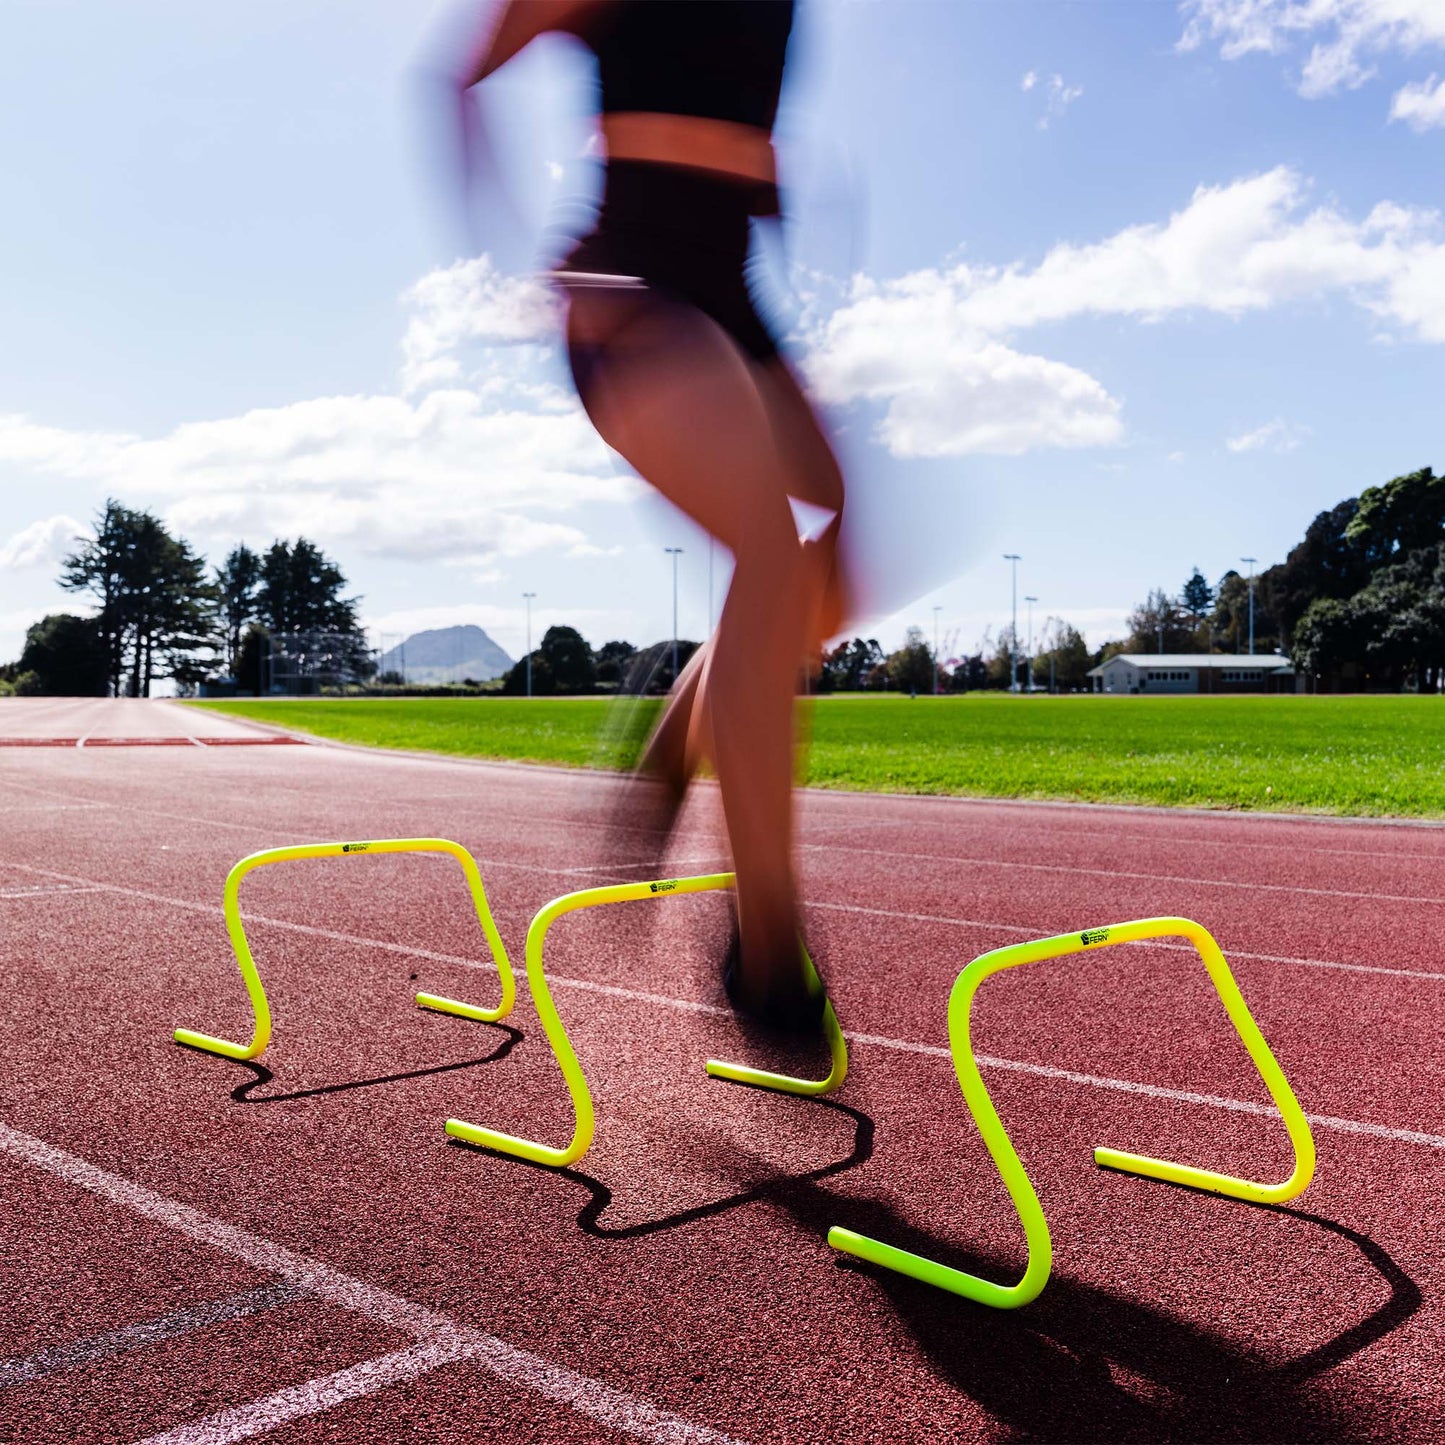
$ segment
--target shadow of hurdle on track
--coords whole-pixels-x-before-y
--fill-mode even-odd
[[[771,1201],[787,1207],[799,1201],[800,1192],[806,1196],[820,1182],[866,1163],[872,1158],[876,1128],[872,1118],[855,1108],[825,1096],[798,1101],[810,1108],[827,1110],[852,1121],[855,1137],[848,1156],[798,1174],[775,1174],[732,1194],[655,1219],[615,1229],[604,1226],[600,1218],[613,1201],[613,1190],[598,1178],[572,1168],[558,1169],[501,1153],[454,1138],[449,1141],[455,1148],[497,1158],[581,1185],[591,1196],[576,1217],[579,1230],[593,1237],[608,1240],[634,1240],[696,1223],[753,1203]],[[731,1087],[748,1088],[746,1084],[732,1082]]]
[[[1365,1317],[1283,1365],[1151,1305],[1056,1273],[1041,1299],[1014,1313],[988,1310],[897,1274],[840,1255],[836,1267],[871,1276],[941,1376],[1025,1438],[1055,1441],[1195,1442],[1205,1440],[1346,1442],[1389,1437],[1401,1422],[1382,1418],[1401,1403],[1360,1391],[1308,1389],[1311,1381],[1381,1340],[1416,1314],[1423,1299],[1418,1285],[1380,1244],[1342,1224],[1293,1207],[1258,1205],[1349,1241],[1389,1289],[1388,1297]],[[846,1215],[846,1225],[964,1270],[1008,1278],[1016,1263],[972,1254],[901,1219],[891,1207],[876,1201],[834,1199],[819,1191],[831,1223]],[[810,1225],[817,1221],[811,1205],[799,1216]],[[1221,1282],[1221,1305],[1227,1306],[1228,1280]]]
[[[232,1089],[231,1098],[234,1103],[252,1105],[298,1100],[376,1086],[472,1068],[502,1060],[524,1039],[522,1032],[506,1024],[493,1023],[484,1025],[504,1035],[493,1050],[484,1056],[392,1074],[339,1082],[285,1093],[257,1095],[253,1092],[274,1080],[273,1072],[257,1061],[235,1061],[254,1076]]]

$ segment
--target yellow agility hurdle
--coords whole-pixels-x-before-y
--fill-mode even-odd
[[[1048,1226],[1035,1191],[1001,1123],[979,1073],[970,1038],[970,1013],[975,992],[987,977],[1010,968],[1105,946],[1179,935],[1192,941],[1238,1034],[1282,1116],[1295,1152],[1293,1173],[1281,1183],[1267,1184],[1108,1148],[1097,1148],[1093,1155],[1098,1165],[1181,1184],[1250,1202],[1281,1203],[1302,1194],[1314,1175],[1315,1151],[1310,1127],[1287,1081],[1253,1019],[1217,943],[1203,926],[1181,918],[1152,918],[1004,947],[976,958],[959,974],[951,993],[948,1010],[950,1048],[963,1095],[1017,1211],[1026,1236],[1029,1260],[1019,1283],[1007,1287],[837,1226],[829,1230],[828,1243],[838,1250],[996,1308],[1017,1308],[1038,1297],[1051,1272],[1052,1250]]]
[[[498,970],[502,996],[497,1008],[488,1009],[427,993],[416,994],[418,1006],[482,1022],[497,1022],[509,1015],[516,995],[513,975],[503,943],[492,918],[478,866],[469,851],[453,841],[435,838],[418,838],[292,845],[257,852],[239,861],[228,874],[224,890],[224,915],[232,946],[249,996],[254,1018],[254,1034],[248,1045],[181,1028],[174,1031],[174,1041],[237,1060],[256,1059],[267,1046],[271,1033],[271,1013],[246,934],[239,906],[240,882],[255,868],[293,860],[361,854],[446,853],[458,860],[468,883],[475,909]]]
[[[569,1091],[576,1123],[570,1143],[560,1148],[483,1127],[455,1118],[446,1120],[445,1133],[455,1138],[553,1168],[564,1168],[584,1156],[595,1133],[595,1116],[588,1084],[554,1004],[544,973],[543,955],[546,933],[559,917],[582,908],[733,888],[736,875],[729,872],[695,877],[604,886],[563,895],[543,907],[530,924],[526,940],[526,974],[537,1012]],[[847,1072],[847,1048],[830,1000],[824,1003],[823,1026],[830,1053],[830,1070],[822,1080],[808,1080],[709,1059],[705,1066],[708,1075],[803,1096],[821,1096],[841,1087]],[[821,992],[822,984],[805,950],[804,957],[814,985]]]

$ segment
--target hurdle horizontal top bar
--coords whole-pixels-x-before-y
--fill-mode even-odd
[[[248,1044],[181,1028],[174,1030],[173,1039],[178,1043],[242,1061],[257,1058],[268,1045],[272,1026],[269,1006],[247,938],[239,904],[239,886],[246,876],[257,868],[294,860],[363,855],[434,853],[450,855],[460,864],[481,926],[498,971],[502,995],[496,1008],[489,1009],[425,992],[414,997],[420,1007],[482,1022],[498,1022],[512,1010],[515,996],[514,978],[505,949],[491,914],[479,868],[468,850],[454,841],[440,838],[406,838],[293,844],[260,851],[240,859],[228,873],[223,892],[223,911],[230,940],[253,1009],[254,1033]]]

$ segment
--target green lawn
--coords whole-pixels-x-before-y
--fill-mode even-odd
[[[848,697],[818,699],[803,711],[812,735],[806,778],[812,786],[894,792],[1117,802],[1354,814],[1445,817],[1445,697],[1296,697],[1254,698],[1022,697],[976,694],[958,698]],[[626,767],[657,704],[594,699],[485,699],[267,700],[196,704],[349,742],[466,755],[596,767]]]

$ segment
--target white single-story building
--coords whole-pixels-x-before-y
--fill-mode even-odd
[[[1206,654],[1138,654],[1117,654],[1087,673],[1094,692],[1117,694],[1244,693],[1294,693],[1303,679],[1297,677],[1289,659],[1281,654],[1252,655]]]

